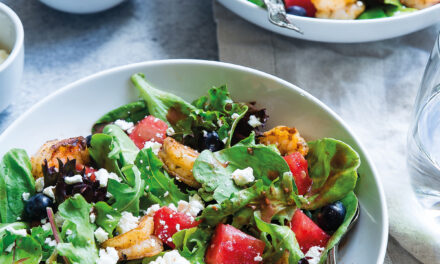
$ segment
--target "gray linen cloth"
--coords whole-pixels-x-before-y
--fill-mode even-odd
[[[413,103],[432,47],[440,27],[436,26],[407,36],[378,42],[358,44],[330,44],[304,41],[281,36],[257,27],[240,18],[216,2],[214,8],[217,27],[219,58],[223,61],[251,67],[275,75],[292,83],[307,91],[328,105],[346,121],[367,149],[379,172],[386,193],[390,222],[390,242],[385,263],[419,263],[414,257],[424,263],[440,263],[440,243],[432,237],[429,228],[420,224],[417,219],[420,213],[415,209],[406,168],[405,154],[406,150],[406,137]],[[399,248],[401,246],[411,254]]]

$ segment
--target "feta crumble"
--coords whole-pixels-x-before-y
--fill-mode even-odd
[[[27,234],[27,230],[25,229],[15,229],[10,226],[5,229],[10,232],[12,234],[19,236],[26,236]]]
[[[108,240],[108,234],[105,230],[100,227],[95,230],[94,235],[96,239],[99,243],[103,243],[104,241]]]
[[[196,217],[200,211],[202,211],[205,207],[199,195],[195,194],[189,198],[189,202],[188,202],[182,200],[178,202],[177,212],[181,212],[193,217]]]
[[[48,223],[46,223],[43,225],[42,226],[43,230],[46,231],[50,230],[51,229],[51,225],[48,221]]]
[[[118,253],[116,249],[112,247],[108,247],[105,249],[100,249],[99,252],[99,258],[97,262],[97,264],[116,264],[119,259],[119,257]]]
[[[174,131],[173,127],[168,127],[166,131],[166,133],[168,136],[172,136],[175,135],[175,129]]]
[[[35,182],[35,188],[37,192],[42,192],[44,187],[44,179],[45,178],[42,177],[38,178]]]
[[[30,193],[26,192],[22,194],[22,197],[23,201],[28,201],[30,197]]]
[[[310,264],[318,264],[320,260],[321,255],[324,250],[324,248],[318,246],[314,246],[310,248],[305,255],[305,259],[306,257],[309,263]]]
[[[57,244],[58,243],[54,240],[48,237],[45,239],[45,244],[49,245],[51,247],[55,247]]]
[[[134,123],[132,122],[128,122],[124,120],[119,119],[115,121],[114,124],[120,127],[122,130],[127,131],[128,135],[129,134],[133,131],[134,127]]]
[[[258,118],[254,115],[250,115],[248,123],[249,125],[255,128],[256,127],[262,125],[262,124]]]
[[[90,213],[89,217],[90,219],[90,223],[94,223],[96,219],[96,215],[94,213]]]
[[[108,182],[108,179],[113,179],[119,182],[121,182],[121,180],[115,173],[111,172],[109,173],[106,169],[102,168],[95,172],[96,181],[97,180],[98,180],[100,185],[100,187],[106,187]]]
[[[72,233],[72,230],[68,229],[65,234],[68,235],[66,236],[72,235],[73,231]]]
[[[146,214],[146,215],[150,216],[154,216],[155,212],[159,210],[160,209],[160,205],[159,204],[155,204],[151,206],[147,209]]]
[[[116,229],[119,234],[123,234],[137,227],[139,222],[139,218],[132,215],[134,214],[125,211],[121,213],[121,217],[116,228]]]
[[[80,175],[76,175],[69,177],[65,177],[64,179],[66,184],[71,185],[77,183],[82,183],[83,181],[82,176]]]
[[[263,259],[260,255],[260,254],[259,252],[255,258],[254,256],[254,261],[259,262],[263,261]]]
[[[106,216],[108,219],[113,220],[114,218],[112,215],[108,214]]]
[[[163,256],[159,256],[156,260],[149,263],[150,264],[190,264],[190,262],[188,260],[181,256],[177,250],[171,250],[173,251],[166,252]]]
[[[231,118],[235,120],[236,119],[240,116],[239,114],[235,113],[234,112],[231,116]]]
[[[242,170],[240,169],[236,169],[232,174],[231,177],[238,186],[243,186],[254,181],[255,179],[254,175],[253,174],[253,169],[250,167],[248,167]]]
[[[163,145],[157,142],[151,141],[147,141],[147,143],[146,141],[143,149],[146,149],[151,148],[154,154],[157,155],[160,150],[162,146]]]
[[[43,189],[43,194],[44,194],[49,197],[53,199],[54,202],[55,200],[55,196],[54,192],[55,186],[49,186]]]

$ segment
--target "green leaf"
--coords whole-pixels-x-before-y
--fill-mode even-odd
[[[241,188],[235,184],[231,178],[231,174],[237,169],[243,169],[249,167],[253,169],[255,180],[262,179],[265,185],[270,185],[273,179],[277,178],[285,172],[291,171],[283,158],[269,147],[262,145],[250,146],[252,147],[242,146],[235,146],[214,153],[208,150],[203,151],[198,157],[194,163],[193,172],[195,179],[203,186],[200,191],[206,194],[213,193],[212,197],[219,203],[229,198],[233,192],[238,192]],[[205,194],[202,198],[206,198]]]
[[[42,261],[44,261],[50,257],[53,252],[55,248],[55,246],[50,246],[46,243],[45,242],[46,238],[50,238],[52,239],[53,234],[52,229],[45,230],[40,226],[36,226],[38,227],[33,227],[31,230],[31,237],[32,237],[41,245],[42,251]]]
[[[205,264],[204,259],[206,249],[209,244],[210,237],[212,236],[213,230],[209,229],[203,229],[195,227],[189,229],[185,229],[178,232],[173,235],[173,242],[176,246],[179,251],[180,255],[187,259],[190,263],[197,264]]]
[[[104,229],[109,235],[111,237],[114,229],[115,229],[121,217],[121,213],[120,212],[115,210],[105,202],[101,201],[97,203],[96,203],[94,207],[96,211],[96,217],[95,224]],[[109,214],[111,217],[110,219],[108,216]]]
[[[89,153],[91,157],[95,162],[99,168],[105,168],[108,172],[113,172],[122,177],[122,174],[119,167],[117,160],[109,157],[109,153],[112,151],[113,137],[109,135],[103,134],[94,134],[91,139],[91,145],[89,149]]]
[[[107,113],[100,118],[95,123],[92,128],[92,132],[93,134],[101,132],[105,126],[119,119],[135,123],[141,120],[150,113],[149,112],[146,103],[143,101],[136,101],[122,106],[115,109]]]
[[[135,164],[139,169],[143,178],[146,182],[147,188],[147,192],[154,197],[160,199],[159,205],[167,205],[172,203],[177,205],[178,201],[183,200],[187,201],[189,198],[189,196],[181,191],[175,183],[173,179],[162,169],[163,164],[154,154],[150,148],[148,149],[144,149],[140,151],[136,159]]]
[[[38,264],[42,259],[42,250],[40,244],[32,237],[28,235],[24,237],[18,236],[12,234],[7,231],[0,240],[0,244],[3,244],[3,249],[0,255],[0,263],[15,263],[34,264]],[[9,247],[13,242],[15,245],[9,253],[4,250]]]
[[[57,245],[57,250],[60,255],[66,257],[71,263],[94,264],[98,258],[98,250],[95,243],[94,234],[94,225],[90,223],[89,214],[91,207],[81,195],[77,194],[72,197],[64,201],[58,208],[60,214],[65,220],[62,229],[62,238],[64,242]],[[67,230],[72,230],[72,235],[66,235]]]
[[[307,200],[301,207],[308,210],[314,210],[328,204],[339,200],[355,189],[357,178],[357,169],[360,164],[360,159],[358,154],[349,146],[343,142],[335,139],[325,138],[316,141],[308,142],[309,148],[309,152],[307,158],[309,169],[309,175],[313,181],[311,191],[305,195]]]
[[[112,136],[113,140],[110,149],[112,150],[108,153],[108,157],[111,159],[117,160],[120,167],[121,168],[127,165],[133,164],[139,151],[139,149],[134,143],[120,127],[112,124],[106,126],[103,131],[103,133]]]
[[[35,185],[31,170],[32,170],[30,159],[25,151],[21,149],[12,149],[6,153],[0,163],[0,215],[2,223],[10,223],[18,220],[23,217],[23,211],[26,203],[22,197],[23,193],[28,192],[32,197],[35,193]]]
[[[388,17],[382,7],[375,7],[368,9],[361,14],[357,19],[368,19],[383,18]]]
[[[350,192],[347,196],[342,199],[341,201],[346,209],[346,213],[345,218],[343,222],[331,237],[326,246],[319,263],[324,263],[327,257],[327,252],[332,248],[338,244],[343,236],[347,231],[347,229],[351,222],[356,212],[358,205],[358,201],[354,193]]]
[[[125,176],[127,180],[127,183],[120,183],[113,179],[109,179],[108,184],[107,190],[112,194],[112,201],[114,201],[111,205],[112,207],[117,209],[117,211],[121,212],[126,211],[130,212],[137,216],[139,215],[139,209],[140,197],[143,195],[146,184],[145,180],[141,179],[141,174],[139,170],[135,165],[129,165],[122,168],[122,172]]]
[[[0,224],[0,237],[5,234],[7,229],[10,228],[12,228],[16,230],[23,229],[27,229],[28,227],[28,225],[26,223],[22,222],[15,222],[13,223],[6,223]]]
[[[261,7],[265,7],[265,4],[263,0],[248,0],[248,1],[253,3]]]
[[[289,253],[288,264],[297,264],[304,256],[301,250],[293,232],[288,226],[282,226],[275,224],[267,223],[263,221],[260,217],[259,212],[255,212],[254,217],[257,227],[261,232],[261,239],[266,242],[266,246],[265,251],[263,255],[263,263],[275,263],[281,258],[286,249]]]

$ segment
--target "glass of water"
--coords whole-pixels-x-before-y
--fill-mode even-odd
[[[408,146],[407,159],[408,166],[411,178],[411,183],[418,201],[423,208],[430,221],[440,228],[440,34],[437,39],[424,73],[423,79],[415,102],[412,119],[407,141]]]

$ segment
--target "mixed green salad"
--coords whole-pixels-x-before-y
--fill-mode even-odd
[[[351,147],[339,140],[327,138],[306,142],[295,127],[278,126],[266,131],[267,113],[254,102],[234,102],[225,86],[211,88],[206,94],[190,103],[175,95],[153,88],[142,74],[134,74],[131,79],[140,96],[140,100],[119,107],[102,116],[92,127],[90,136],[48,141],[31,158],[23,149],[10,149],[0,161],[0,263],[157,263],[196,263],[201,264],[244,263],[324,263],[329,250],[336,245],[344,234],[356,211],[358,204],[354,191],[358,176],[359,156]]]

